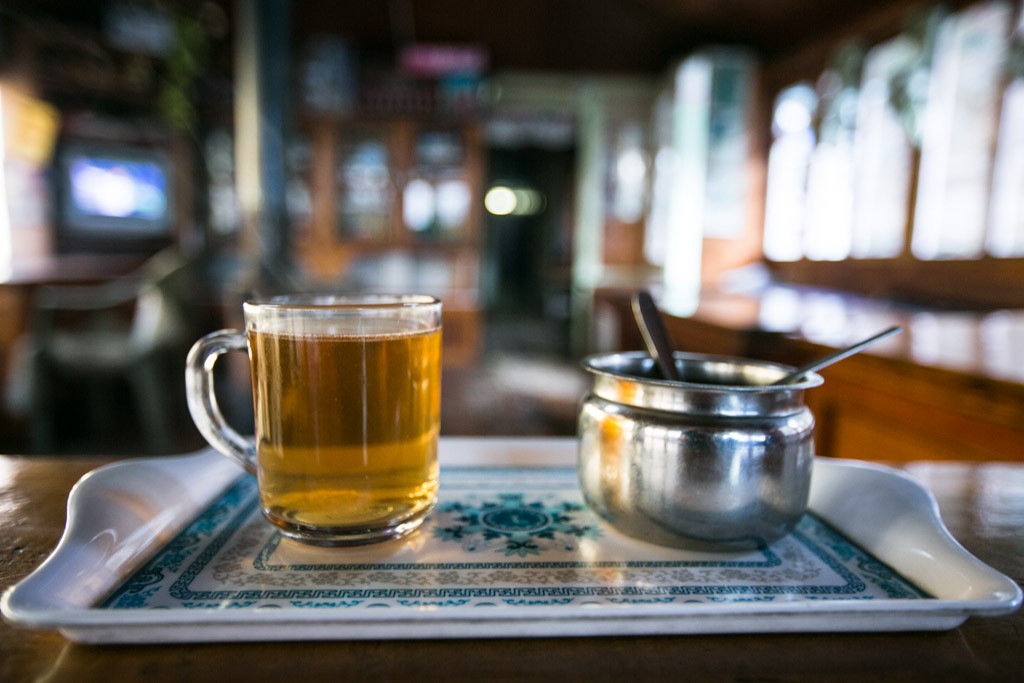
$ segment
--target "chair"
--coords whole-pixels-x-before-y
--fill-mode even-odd
[[[88,418],[87,431],[104,440],[103,448],[113,452],[129,439],[132,417],[140,428],[143,446],[151,453],[172,452],[181,435],[177,434],[176,417],[184,398],[184,360],[188,347],[201,332],[196,325],[196,307],[203,280],[200,262],[173,248],[155,254],[135,274],[95,286],[50,286],[39,289],[34,300],[30,323],[30,385],[31,407],[29,431],[33,453],[52,452],[58,447],[58,436],[70,430],[58,423],[57,408],[61,401],[70,401],[78,418]]]

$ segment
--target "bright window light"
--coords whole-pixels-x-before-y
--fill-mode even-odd
[[[1003,109],[992,186],[987,244],[988,253],[997,257],[1024,257],[1024,196],[1021,190],[1024,186],[1024,78],[1018,78],[1007,87],[1003,97]]]
[[[435,189],[428,181],[421,179],[413,179],[406,185],[403,196],[403,216],[406,226],[414,232],[421,232],[429,228],[435,214]]]
[[[803,257],[803,232],[805,220],[809,168],[816,141],[811,125],[818,102],[816,92],[808,84],[798,84],[783,91],[777,99],[774,112],[774,139],[769,152],[765,223],[763,249],[767,258],[776,261],[793,261]]]
[[[6,163],[6,155],[4,135],[5,122],[3,112],[5,104],[5,94],[0,87],[0,276],[6,276],[10,271],[12,266],[11,262],[12,252],[10,224],[7,200],[5,167]]]
[[[443,228],[450,230],[458,228],[463,225],[469,212],[471,201],[471,193],[466,183],[461,180],[450,180],[439,183],[436,190],[437,216]]]
[[[851,254],[858,258],[889,258],[898,256],[903,247],[912,170],[912,149],[910,135],[892,101],[891,85],[896,75],[912,66],[919,49],[915,42],[906,36],[899,36],[872,49],[865,57],[860,93],[856,136],[857,164],[855,187],[856,200]]]
[[[935,57],[923,130],[919,184],[912,240],[912,254],[921,259],[975,258],[982,255],[992,158],[992,142],[995,138],[1002,67],[1006,52],[1011,8],[1000,3],[982,3],[945,20],[936,39]]]

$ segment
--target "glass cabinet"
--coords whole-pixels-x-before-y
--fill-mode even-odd
[[[365,120],[322,117],[303,122],[310,145],[309,184],[310,198],[310,227],[297,237],[297,257],[310,278],[328,288],[343,291],[417,292],[437,296],[445,303],[445,359],[449,365],[468,363],[477,356],[480,334],[479,286],[481,186],[483,181],[483,149],[477,124],[411,120]]]

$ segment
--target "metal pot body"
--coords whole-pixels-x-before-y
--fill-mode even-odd
[[[589,356],[582,364],[594,377],[594,389],[582,402],[579,417],[579,470],[581,487],[587,503],[608,522],[626,534],[663,545],[702,549],[743,549],[767,545],[790,532],[806,510],[812,471],[814,418],[804,403],[804,391],[823,382],[820,376],[812,373],[798,384],[775,387],[769,384],[787,374],[788,366],[727,357],[677,353],[675,360],[684,381],[672,382],[656,379],[651,358],[642,352]]]

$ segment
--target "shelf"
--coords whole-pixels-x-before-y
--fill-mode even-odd
[[[368,121],[360,118],[305,116],[303,122],[312,153],[308,180],[312,201],[310,228],[297,241],[300,262],[313,278],[348,290],[365,291],[417,292],[433,295],[445,302],[445,365],[465,365],[477,359],[482,341],[482,313],[478,303],[483,163],[481,132],[476,124],[402,118]]]

